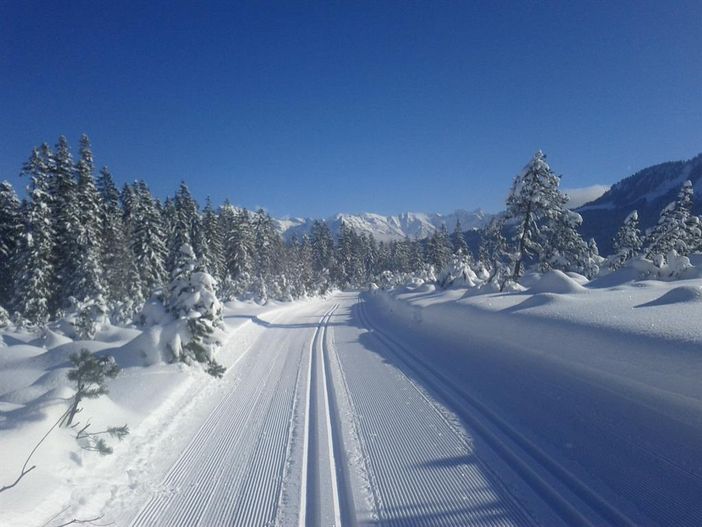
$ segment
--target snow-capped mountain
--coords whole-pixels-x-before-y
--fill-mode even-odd
[[[449,214],[408,212],[403,214],[386,216],[373,213],[352,214],[340,213],[325,219],[333,233],[338,233],[342,222],[350,227],[360,234],[371,234],[379,241],[385,241],[398,240],[407,237],[414,239],[421,239],[429,236],[444,224],[451,232],[459,219],[464,231],[483,227],[493,216],[479,208],[473,211],[459,210]],[[300,237],[310,231],[314,219],[308,218],[285,218],[276,220],[279,229],[286,240],[295,236]]]
[[[583,217],[582,235],[587,239],[594,236],[602,254],[607,254],[611,251],[612,239],[626,216],[633,210],[638,210],[642,230],[652,227],[658,220],[661,209],[675,199],[681,187],[686,180],[691,180],[695,191],[695,205],[694,212],[698,214],[702,211],[702,153],[688,161],[667,162],[646,168],[626,178],[615,184],[599,198],[576,209]]]

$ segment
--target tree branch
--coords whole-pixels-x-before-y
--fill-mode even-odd
[[[32,465],[29,469],[27,467],[32,457],[39,447],[53,430],[57,427],[67,414],[69,410],[66,410],[59,418],[37,443],[28,455],[17,479],[11,484],[0,488],[0,493],[10,489],[17,485],[21,479],[35,469],[37,465]]]

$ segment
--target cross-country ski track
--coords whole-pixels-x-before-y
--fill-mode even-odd
[[[570,437],[572,421],[581,422],[585,406],[578,383],[557,385],[548,368],[501,364],[505,377],[503,386],[493,392],[461,373],[476,357],[466,352],[466,364],[450,364],[451,347],[425,328],[404,328],[364,294],[346,292],[332,294],[328,299],[282,308],[253,319],[258,335],[225,373],[226,390],[200,404],[209,405],[199,424],[188,431],[161,477],[161,484],[133,498],[134,513],[123,512],[119,522],[135,526],[342,526],[365,525],[399,526],[604,525],[695,525],[700,518],[702,483],[693,458],[687,466],[669,456],[655,438],[642,441],[633,434],[633,427],[651,427],[661,415],[637,403],[634,423],[620,428],[612,424],[622,398],[610,387],[589,386],[597,410],[586,432],[601,436],[597,456],[589,449],[565,453],[539,437]],[[520,409],[535,410],[525,399],[522,383],[538,385],[563,399],[562,415],[514,417]],[[483,370],[472,368],[487,381],[492,373],[487,360]],[[613,465],[610,471],[599,468],[605,458]],[[623,462],[636,465],[628,472],[619,470]],[[600,406],[611,401],[612,416]],[[542,409],[552,414],[556,404]],[[470,350],[471,341],[459,345]],[[612,450],[598,452],[607,444]]]

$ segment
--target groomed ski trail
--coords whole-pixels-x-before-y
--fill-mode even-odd
[[[506,488],[474,455],[470,438],[455,419],[407,376],[402,371],[387,352],[378,353],[378,345],[386,345],[363,326],[363,320],[359,320],[355,295],[345,294],[344,314],[340,316],[334,342],[349,397],[357,415],[352,417],[365,453],[371,488],[365,489],[372,494],[375,505],[374,518],[362,523],[389,526],[440,526],[473,525],[489,526],[530,525],[533,520]]]

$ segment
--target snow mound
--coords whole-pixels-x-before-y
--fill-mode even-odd
[[[42,338],[42,344],[45,348],[50,349],[56,348],[58,346],[69,343],[73,342],[71,338],[65,336],[55,332],[47,328],[43,333]]]
[[[684,286],[675,287],[658,298],[649,302],[640,305],[635,307],[647,307],[677,304],[682,304],[702,302],[702,286],[697,286],[688,285]]]
[[[572,294],[585,292],[588,290],[575,280],[559,270],[554,270],[546,273],[535,283],[528,290],[529,293],[545,293]]]

